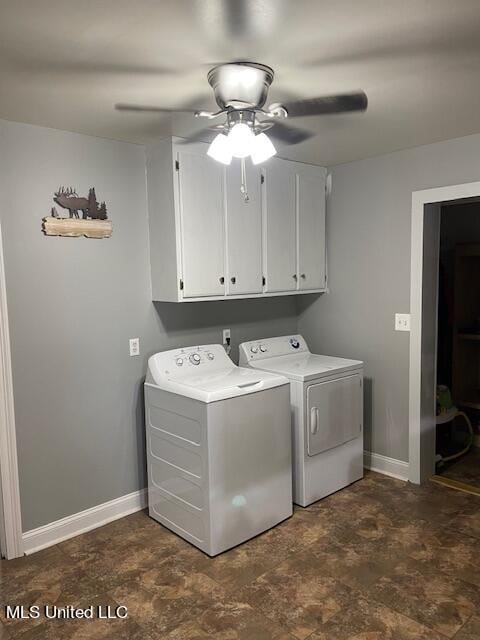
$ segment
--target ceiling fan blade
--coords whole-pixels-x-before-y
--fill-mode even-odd
[[[181,112],[194,114],[203,110],[200,109],[186,108],[178,107],[180,108],[168,108],[152,106],[141,105],[127,104],[120,103],[115,105],[115,109],[121,111],[137,112],[172,113],[179,113]]]
[[[268,136],[273,138],[285,144],[292,145],[298,144],[316,135],[316,134],[306,130],[295,127],[276,121],[266,132]]]
[[[335,114],[347,112],[362,111],[366,111],[368,104],[368,99],[366,94],[362,91],[352,93],[329,96],[286,102],[280,105],[287,113],[289,117],[298,117],[320,115]]]
[[[217,134],[224,130],[224,125],[220,125],[201,129],[194,132],[189,136],[179,141],[179,144],[187,144],[195,142],[212,142]]]
[[[121,76],[162,76],[175,78],[193,76],[199,73],[204,74],[213,67],[223,63],[219,61],[203,62],[193,61],[188,65],[176,66],[153,64],[135,64],[128,62],[101,61],[97,59],[92,60],[62,59],[57,56],[44,56],[33,59],[22,52],[18,52],[12,59],[16,67],[26,71],[33,70],[50,74],[73,74],[77,77],[83,76],[87,77],[92,76],[110,77]]]

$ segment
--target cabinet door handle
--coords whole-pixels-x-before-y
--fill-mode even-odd
[[[297,274],[295,274],[292,276],[295,281],[297,281]]]
[[[302,273],[300,277],[303,279],[306,279],[306,274],[304,273]]]
[[[220,284],[224,284],[225,280],[225,279],[223,276],[219,278],[219,280]]]
[[[231,278],[231,283],[234,284],[236,283],[236,277],[234,276],[232,277]]]
[[[310,430],[312,435],[314,435],[318,432],[318,428],[319,416],[318,409],[317,407],[313,407],[311,408],[310,417]]]

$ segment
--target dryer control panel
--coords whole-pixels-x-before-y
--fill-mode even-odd
[[[253,361],[285,355],[290,355],[296,353],[309,352],[308,346],[300,334],[270,338],[242,343],[239,348],[240,353],[240,357],[239,361],[240,365]]]

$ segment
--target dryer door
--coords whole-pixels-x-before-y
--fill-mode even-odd
[[[358,374],[334,380],[310,385],[307,389],[306,415],[307,435],[307,450],[310,457],[327,450],[338,446],[361,435],[363,422],[362,383],[361,376]]]

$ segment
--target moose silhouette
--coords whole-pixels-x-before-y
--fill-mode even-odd
[[[107,219],[107,214],[106,203],[104,202],[99,206],[93,186],[89,191],[89,198],[79,197],[76,191],[71,187],[67,188],[61,187],[55,192],[53,200],[60,206],[69,211],[69,218],[79,218],[79,211],[82,211],[82,218],[100,219],[104,220]]]

